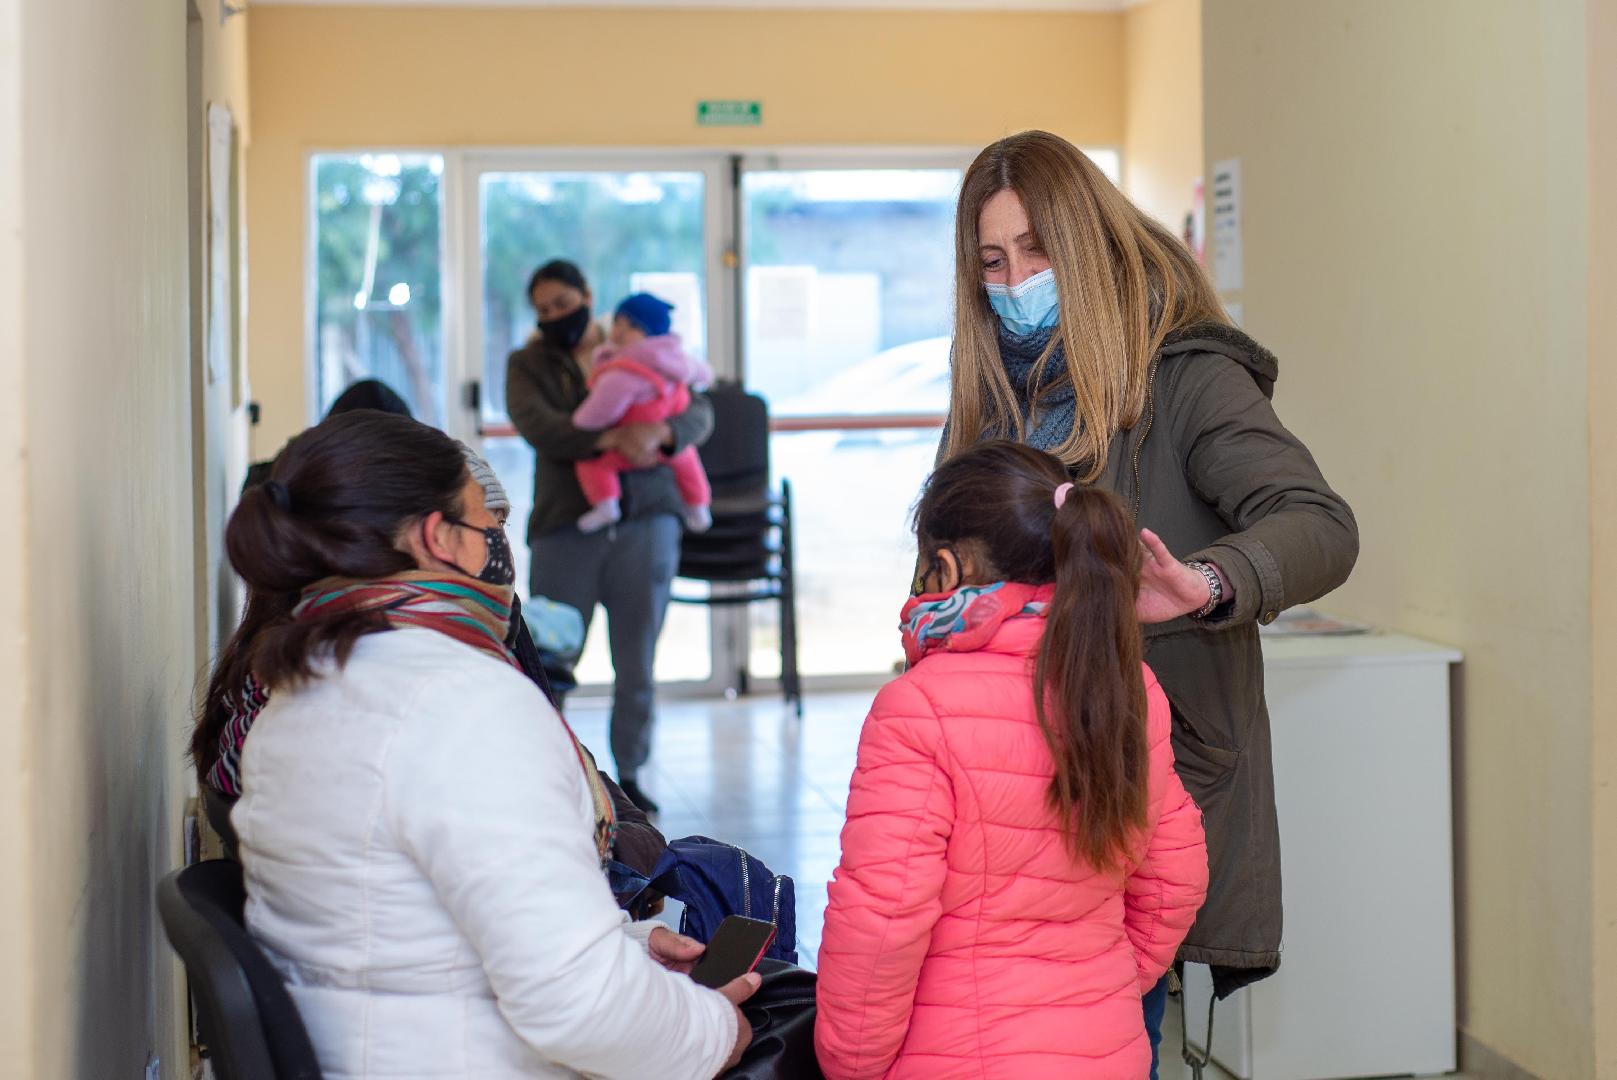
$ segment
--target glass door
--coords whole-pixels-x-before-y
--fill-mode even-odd
[[[522,537],[533,500],[534,452],[510,424],[505,411],[504,388],[507,356],[533,336],[536,322],[525,291],[532,270],[552,257],[577,262],[591,285],[597,319],[607,317],[623,296],[648,290],[675,305],[675,331],[721,372],[734,370],[730,327],[714,313],[730,309],[724,298],[729,285],[721,262],[728,222],[726,173],[723,159],[490,155],[466,160],[464,183],[469,230],[467,320],[469,395],[483,449],[511,496],[513,539]],[[672,604],[659,648],[656,672],[659,683],[709,683],[715,670],[708,608]],[[581,685],[612,681],[604,618],[596,618],[576,673]],[[519,587],[526,591],[528,550],[525,543],[515,543]]]
[[[909,527],[910,510],[932,465],[948,400],[954,215],[964,162],[950,158],[873,161],[772,159],[746,162],[740,193],[743,218],[744,363],[747,387],[769,400],[772,420],[772,468],[794,488],[800,667],[805,676],[869,676],[890,673],[902,656],[896,625],[913,573],[914,546]],[[777,613],[761,604],[752,611],[750,665],[760,675],[779,674]]]

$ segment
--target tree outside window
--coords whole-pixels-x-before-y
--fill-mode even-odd
[[[403,396],[417,418],[442,427],[445,421],[441,286],[442,217],[441,200],[442,156],[369,153],[353,155],[316,155],[312,161],[316,250],[315,347],[318,404],[321,414],[344,388],[362,378],[379,378]]]

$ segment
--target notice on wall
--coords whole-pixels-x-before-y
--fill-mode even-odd
[[[218,104],[209,104],[208,111],[207,293],[206,302],[206,380],[211,385],[229,372],[233,361],[234,330],[232,296],[233,277],[231,228],[235,153],[235,125],[230,109]]]
[[[807,338],[813,324],[811,307],[815,290],[817,271],[813,266],[762,266],[749,269],[746,282],[746,295],[751,333],[761,341],[795,341]]]
[[[1211,239],[1214,285],[1221,293],[1242,290],[1244,276],[1242,242],[1242,200],[1240,162],[1237,158],[1214,163],[1211,199],[1212,214]]]

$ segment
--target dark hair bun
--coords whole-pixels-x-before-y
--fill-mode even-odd
[[[277,459],[271,480],[245,492],[226,529],[226,550],[233,568],[254,588],[271,592],[296,592],[325,577],[374,578],[413,568],[413,559],[397,546],[400,533],[409,521],[434,511],[457,514],[467,469],[458,445],[437,429],[397,415],[365,410],[335,415],[293,439]]]

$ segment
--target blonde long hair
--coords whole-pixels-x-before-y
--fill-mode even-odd
[[[1051,261],[1060,305],[1058,326],[1030,377],[1030,387],[1042,387],[1044,372],[1057,347],[1064,346],[1066,374],[1037,396],[1070,382],[1076,403],[1074,428],[1052,453],[1089,483],[1101,474],[1114,435],[1137,424],[1144,409],[1151,362],[1169,333],[1197,322],[1229,322],[1210,280],[1182,242],[1135,207],[1080,150],[1062,138],[1044,131],[1029,131],[1005,138],[981,151],[965,174],[957,212],[954,328],[947,458],[974,444],[986,433],[1025,439],[1026,425],[1000,355],[997,320],[983,288],[978,226],[983,205],[998,192],[1012,189],[1024,205],[1032,232]],[[1010,430],[999,420],[1010,417]]]

